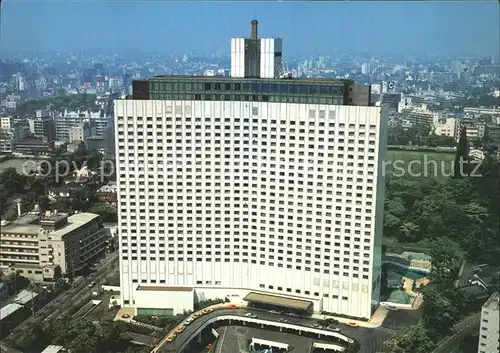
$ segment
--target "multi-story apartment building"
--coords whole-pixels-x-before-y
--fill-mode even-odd
[[[4,117],[0,117],[0,129],[5,130],[10,130],[13,126],[13,120],[12,116],[2,116]]]
[[[49,113],[42,110],[38,110],[35,117],[28,119],[28,124],[30,132],[34,137],[40,138],[48,142],[55,140],[55,130],[54,121],[52,117]]]
[[[403,109],[400,111],[400,115],[403,119],[407,121],[412,125],[421,125],[425,126],[432,127],[435,120],[440,118],[440,114],[435,112],[429,111],[426,104],[422,104],[421,106],[415,106],[408,108]]]
[[[36,214],[27,214],[10,223],[3,221],[0,240],[0,267],[4,273],[20,271],[23,276],[33,281],[50,281],[57,277],[81,268],[91,263],[101,253],[107,248],[107,233],[102,226],[99,215],[88,213],[80,213],[69,216],[65,214],[52,214],[48,213],[41,217]]]
[[[29,131],[28,127],[20,124],[16,124],[11,117],[0,117],[0,153],[11,153],[15,151],[15,146],[29,134]]]
[[[69,133],[69,143],[78,142],[85,142],[87,137],[89,137],[91,132],[90,125],[88,122],[82,122],[70,128]]]
[[[493,145],[500,146],[500,124],[487,124],[486,127],[485,131],[485,135],[486,135]]]
[[[472,120],[468,120],[462,119],[457,123],[456,136],[457,142],[460,137],[460,133],[464,126],[465,128],[466,126],[467,140],[470,142],[481,140],[484,138],[486,129],[486,124],[482,122],[477,122]]]
[[[0,106],[3,106],[8,109],[12,110],[16,109],[17,105],[20,101],[21,100],[21,96],[14,94],[10,94],[5,97],[5,99],[1,102]]]
[[[499,293],[497,292],[490,297],[482,307],[481,314],[481,319],[479,335],[478,353],[496,353],[500,351],[499,323]]]
[[[6,116],[4,117],[0,117],[0,153],[13,153],[13,138],[11,129],[12,129],[12,116]]]
[[[93,130],[91,134],[93,136],[103,137],[107,128],[110,124],[110,118],[100,112],[78,111],[70,112],[67,111],[55,117],[56,133],[57,140],[62,141],[69,141],[69,137],[71,128],[85,122],[89,123]]]
[[[8,130],[0,129],[0,153],[12,153],[14,150],[14,144],[11,132]]]
[[[288,298],[289,307],[369,318],[379,298],[384,190],[383,162],[386,154],[388,112],[386,107],[370,106],[370,86],[357,86],[350,80],[278,78],[285,77],[274,60],[281,48],[266,47],[266,55],[262,55],[262,44],[274,42],[256,38],[256,28],[246,49],[232,51],[232,77],[163,76],[134,82],[133,96],[115,102],[121,284],[123,305],[136,307],[138,312],[155,309],[173,312],[192,306],[193,296],[179,294],[189,290],[197,299],[233,296],[269,303]]]
[[[443,136],[448,136],[456,138],[457,128],[457,119],[453,117],[449,117],[433,116],[433,131],[436,135]]]

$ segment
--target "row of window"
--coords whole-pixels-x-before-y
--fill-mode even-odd
[[[230,101],[257,102],[284,103],[307,104],[338,105],[342,105],[342,100],[336,97],[329,97],[297,95],[282,94],[266,95],[224,94],[201,94],[179,93],[156,93],[149,95],[150,99],[163,101],[167,100],[198,101]]]
[[[246,258],[225,258],[223,262],[220,257],[213,259],[209,257],[203,258],[196,258],[196,262],[220,262],[231,263],[229,262],[238,263],[246,263],[257,264],[256,260],[249,260]],[[304,267],[297,265],[294,270],[309,272],[328,274],[332,273],[337,276],[341,275],[341,271],[331,271],[327,268],[322,270],[319,268]],[[291,265],[285,265],[277,262],[276,267],[274,262],[259,261],[259,265],[282,268],[292,269],[295,267]],[[359,278],[368,279],[370,275],[366,274],[360,275],[357,273],[342,272],[342,276],[349,278]],[[130,256],[122,255],[122,261],[129,261],[127,260],[135,261],[139,260],[137,256]],[[140,257],[140,261],[147,261],[156,262],[157,258],[149,256]],[[169,257],[167,261],[176,261],[180,262],[184,261],[184,258],[180,257]],[[160,256],[157,260],[161,261],[166,261],[166,257]],[[369,273],[370,269],[363,269],[363,273]],[[187,258],[187,261],[193,261],[193,258]]]
[[[202,121],[206,124],[205,129],[218,128],[222,128],[222,120],[228,126],[234,126],[243,122],[245,127],[251,123],[258,126],[262,129],[267,129],[266,125],[268,122],[271,126],[271,131],[277,131],[276,125],[285,125],[289,124],[292,128],[297,125],[305,127],[306,121],[284,120],[278,120],[273,118],[267,119],[266,117],[252,118],[254,119],[237,117],[227,118],[207,117],[203,119],[199,117],[193,119],[190,117],[176,117],[175,121],[177,125],[170,124],[171,127],[190,129],[203,129]],[[341,130],[337,132],[343,132],[347,131],[350,135],[358,129],[358,133],[366,132],[367,124],[350,124],[340,123],[330,119],[328,122],[324,121],[317,122],[315,121],[308,121],[307,124],[309,128],[317,126],[321,128],[328,127],[332,132],[335,127]],[[123,116],[119,116],[117,125],[119,129],[126,127],[130,129],[143,128],[144,121],[144,117],[128,117],[125,125]],[[157,121],[165,120],[166,123],[173,122],[174,118],[170,115],[165,117],[156,117]],[[146,117],[146,128],[153,128],[153,117]],[[376,130],[376,125],[370,124],[367,126],[372,133]],[[161,129],[165,126],[157,123],[156,128]],[[253,107],[255,110],[253,115],[257,115],[258,111],[258,107]],[[212,122],[219,124],[215,126],[209,126]],[[280,128],[280,131],[285,132],[284,128]],[[194,119],[195,125],[192,124]],[[329,114],[333,115],[333,111]]]
[[[253,82],[249,83],[243,82],[206,82],[176,81],[172,82],[167,81],[149,80],[149,87],[150,95],[162,93],[187,92],[194,92],[219,91],[231,93],[236,92],[267,93],[284,93],[309,94],[313,95],[318,94],[342,96],[344,90],[343,85],[321,84],[309,84],[294,82],[289,82],[285,81],[277,83],[269,83]]]

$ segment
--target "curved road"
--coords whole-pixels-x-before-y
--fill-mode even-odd
[[[215,317],[224,315],[239,316],[244,316],[248,313],[251,312],[257,315],[257,319],[279,322],[281,318],[288,320],[290,324],[298,325],[308,327],[318,322],[318,320],[305,317],[299,317],[279,314],[266,311],[244,308],[234,309],[220,308],[198,318],[189,325],[186,328],[172,343],[166,343],[163,339],[160,343],[151,353],[157,353],[175,352],[180,348],[182,348],[197,335],[199,330],[210,319]],[[390,330],[384,328],[380,329],[376,328],[352,328],[342,324],[337,324],[336,327],[340,328],[342,334],[358,341],[361,345],[360,353],[375,352],[377,348],[381,347],[382,343],[390,334]]]
[[[456,349],[465,338],[470,335],[474,333],[479,331],[480,323],[481,313],[477,313],[461,321],[454,326],[455,334],[443,340],[436,348],[432,353],[449,353]]]

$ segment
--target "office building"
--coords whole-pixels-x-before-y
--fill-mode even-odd
[[[150,310],[177,312],[179,294],[196,299],[259,295],[266,301],[271,295],[293,299],[298,308],[369,318],[378,301],[380,285],[384,179],[381,169],[386,152],[388,111],[386,107],[370,106],[370,86],[357,86],[350,80],[279,78],[248,76],[245,69],[245,77],[165,76],[133,82],[133,96],[115,102],[118,200],[122,305],[136,307],[138,312]],[[233,53],[232,65],[240,64],[241,52]],[[241,66],[230,70],[243,76]],[[271,76],[268,67],[263,70],[266,76]]]
[[[92,263],[94,259],[107,248],[107,233],[102,226],[99,215],[88,213],[80,213],[69,216],[67,214],[47,213],[41,217],[36,214],[28,214],[21,216],[17,221],[9,222],[2,221],[0,243],[0,268],[2,272],[7,273],[19,272],[22,276],[34,281],[51,281],[60,276],[80,269]]]
[[[500,345],[499,344],[500,340],[499,333],[499,293],[497,292],[490,297],[482,307],[481,314],[481,319],[479,335],[478,353],[494,353],[499,352]]]

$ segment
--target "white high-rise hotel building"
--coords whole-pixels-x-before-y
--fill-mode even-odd
[[[496,353],[500,351],[499,326],[499,311],[500,307],[499,294],[497,291],[488,299],[482,307],[481,314],[481,319],[479,335],[478,353]]]
[[[344,314],[368,319],[379,299],[384,192],[383,161],[386,155],[387,115],[385,108],[370,105],[370,86],[358,86],[348,80],[320,79],[291,79],[281,69],[281,39],[257,39],[257,23],[252,23],[252,38],[232,39],[231,77],[162,76],[134,82],[133,96],[115,102],[120,244],[121,285],[123,305],[136,307],[138,313],[175,313],[193,307],[193,300],[230,297],[293,308]],[[280,297],[294,299],[280,303]]]

